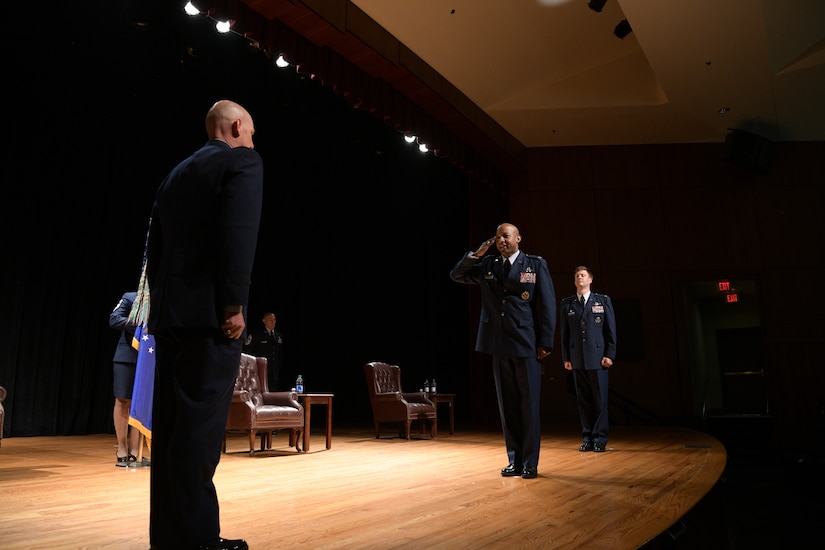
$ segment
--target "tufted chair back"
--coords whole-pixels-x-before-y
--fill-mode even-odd
[[[255,357],[242,353],[238,375],[236,379],[235,391],[245,390],[248,394],[248,400],[256,407],[263,405],[263,392],[258,365],[259,360],[263,364],[267,362],[266,358],[260,357]]]
[[[399,366],[382,363],[371,363],[373,372],[373,379],[375,394],[388,394],[402,392],[401,381],[401,371]]]
[[[249,454],[254,457],[256,436],[261,435],[260,451],[271,448],[273,431],[284,430],[290,432],[290,443],[300,452],[299,443],[304,424],[304,408],[297,400],[297,394],[293,392],[269,392],[261,380],[267,380],[267,358],[257,357],[242,353],[226,427],[226,431],[246,431],[249,435]],[[224,452],[226,452],[226,440],[224,439]]]
[[[401,370],[399,366],[380,362],[371,362],[364,365],[364,370],[373,416],[376,438],[380,438],[380,425],[388,423],[396,424],[399,436],[411,440],[411,423],[417,421],[421,423],[421,432],[424,433],[425,426],[429,424],[431,437],[437,437],[437,424],[436,405],[421,392],[403,392],[401,382]]]

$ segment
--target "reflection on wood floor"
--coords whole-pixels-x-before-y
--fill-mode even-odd
[[[370,429],[335,430],[330,451],[325,449],[323,430],[313,431],[311,452],[300,454],[290,447],[286,432],[273,437],[273,450],[249,455],[246,435],[231,433],[215,478],[221,506],[222,537],[247,539],[251,549],[299,548],[393,549],[400,548],[587,548],[624,549],[641,547],[670,528],[711,490],[725,468],[726,452],[719,440],[697,430],[675,427],[615,427],[606,453],[578,452],[580,441],[575,433],[543,435],[538,479],[502,478],[499,471],[507,462],[501,433],[479,431],[440,435],[435,439],[375,438]],[[4,438],[0,452],[0,539],[5,550],[98,548],[124,550],[149,549],[149,466],[137,468],[115,467],[115,435]]]

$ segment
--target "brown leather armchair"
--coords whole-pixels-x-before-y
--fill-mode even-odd
[[[287,430],[290,435],[290,446],[294,445],[300,453],[299,443],[304,424],[304,408],[297,400],[297,394],[289,391],[277,392],[269,392],[266,385],[267,375],[267,359],[242,353],[239,369],[226,426],[226,431],[246,431],[249,435],[249,454],[254,457],[255,449],[255,437],[261,435],[260,451],[270,449],[272,445],[272,430]],[[224,436],[223,452],[226,452],[226,436]]]
[[[396,423],[399,428],[399,437],[411,439],[411,423],[417,421],[421,423],[422,434],[426,425],[430,424],[430,436],[437,437],[437,415],[436,405],[421,392],[409,393],[402,391],[400,366],[379,362],[371,362],[364,365],[367,387],[372,408],[376,437],[380,437],[380,424],[389,423]]]
[[[4,428],[4,423],[5,411],[4,407],[3,402],[6,398],[7,394],[6,388],[0,385],[0,445],[2,444],[2,440]]]

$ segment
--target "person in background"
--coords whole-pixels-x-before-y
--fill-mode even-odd
[[[244,344],[244,352],[257,357],[267,357],[268,388],[270,392],[278,391],[278,379],[282,368],[283,356],[283,334],[275,329],[277,320],[275,314],[267,311],[262,318],[263,328],[251,331]]]
[[[460,283],[480,285],[482,308],[475,349],[479,352],[492,355],[492,368],[509,464],[501,470],[501,475],[507,477],[536,478],[540,451],[541,429],[540,422],[541,360],[550,355],[554,344],[556,317],[556,297],[547,262],[540,256],[525,254],[518,249],[522,237],[517,227],[510,223],[503,223],[497,227],[495,237],[484,241],[475,251],[465,254],[450,272],[451,279]],[[484,255],[495,242],[497,254]]]
[[[260,221],[263,192],[263,163],[253,144],[254,122],[248,111],[234,101],[220,100],[209,109],[205,120],[208,142],[171,170],[158,188],[152,210],[146,253],[146,275],[149,293],[148,331],[155,336],[155,381],[153,399],[152,463],[150,482],[150,545],[153,550],[179,549],[246,550],[249,545],[242,539],[225,539],[220,536],[219,503],[213,479],[220,457],[229,408],[239,367],[246,322],[245,318]]]
[[[121,332],[113,355],[113,379],[114,401],[113,419],[117,442],[116,457],[116,466],[124,467],[138,459],[134,453],[138,450],[140,432],[135,428],[129,426],[129,422],[132,394],[134,385],[138,352],[132,345],[135,328],[128,320],[129,314],[137,295],[135,291],[124,293],[109,316],[109,326]]]
[[[574,272],[574,282],[576,293],[563,299],[560,306],[562,359],[565,370],[572,371],[582,434],[581,452],[605,452],[609,428],[608,415],[609,404],[608,385],[608,369],[613,365],[616,355],[616,328],[614,311],[611,299],[608,295],[591,292],[593,274],[587,266],[578,266]]]

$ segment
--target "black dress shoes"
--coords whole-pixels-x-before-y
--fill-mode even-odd
[[[596,452],[605,452],[605,444],[603,443],[594,443],[593,446],[593,451]]]
[[[197,550],[248,550],[248,545],[246,541],[242,539],[226,539],[220,538],[215,542],[199,546],[183,545],[186,548],[197,548]],[[150,550],[170,550],[173,548],[177,549],[183,546],[179,543],[172,546],[165,546],[153,544],[150,545]]]
[[[537,467],[525,466],[520,476],[524,479],[532,479],[537,477]]]
[[[199,550],[248,550],[248,545],[244,539],[225,539],[221,538],[217,541],[206,545],[199,546]]]
[[[592,441],[585,441],[587,442],[583,442],[579,449],[580,452],[586,452],[593,451],[594,449],[594,445]]]
[[[511,464],[501,470],[501,475],[504,477],[512,477],[521,476],[523,471],[521,466],[513,465],[515,464]]]

